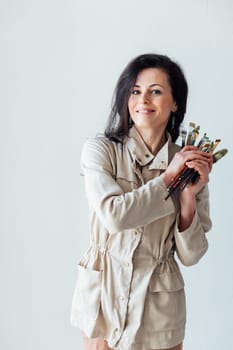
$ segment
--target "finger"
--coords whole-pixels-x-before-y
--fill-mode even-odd
[[[208,167],[209,168],[210,168],[212,163],[211,164],[211,160],[204,158],[200,157],[198,158],[194,158],[189,160],[189,158],[186,162],[185,165],[189,162],[196,162],[200,164],[202,164]]]
[[[202,169],[207,169],[209,173],[210,163],[202,159],[198,159],[196,160],[191,160],[186,162],[186,165],[189,167],[194,167],[196,166],[204,168]]]
[[[199,170],[203,173],[208,173],[208,175],[210,171],[209,167],[209,163],[208,165],[207,163],[200,160],[196,160],[198,161],[193,161],[187,162],[187,166],[190,168],[194,168],[195,170]]]
[[[211,153],[201,151],[197,146],[194,146],[188,145],[184,147],[180,150],[180,152],[193,151],[200,152],[207,155],[207,156],[211,156]]]
[[[210,172],[212,171],[213,163],[213,157],[211,153],[211,156],[209,164]]]
[[[179,151],[181,152],[197,152],[199,155],[200,153],[206,155],[208,157],[212,156],[211,155],[211,153],[202,151],[197,147],[195,146],[186,146]]]
[[[208,164],[205,163],[207,162],[199,161],[191,161],[187,162],[187,168],[192,168],[196,171],[197,171],[200,177],[200,180],[205,183],[209,181],[209,172],[210,172]]]
[[[208,163],[209,164],[211,164],[212,160],[212,156],[210,155],[208,155],[202,152],[188,152],[182,155],[183,157],[184,162],[190,161],[193,160],[201,160]]]
[[[198,157],[199,156],[203,157],[207,159],[211,159],[212,158],[212,154],[210,153],[205,152],[201,151],[196,147],[192,146],[187,146],[183,148],[179,153],[181,153],[184,157],[184,155],[188,156],[192,154],[194,154]]]

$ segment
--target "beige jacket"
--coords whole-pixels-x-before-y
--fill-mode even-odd
[[[144,350],[171,347],[181,342],[184,337],[186,316],[185,305],[184,282],[177,263],[174,257],[174,251],[185,266],[196,264],[209,247],[205,235],[212,225],[209,216],[208,187],[204,187],[197,196],[197,209],[192,223],[187,230],[179,233],[179,202],[176,194],[164,201],[167,191],[160,175],[180,148],[169,140],[155,156],[149,151],[134,126],[124,144],[112,142],[102,136],[87,141],[83,148],[81,164],[85,180],[86,192],[90,209],[90,246],[78,265],[78,277],[72,301],[71,323],[85,332],[88,337],[102,337],[107,340],[110,347],[122,350]]]

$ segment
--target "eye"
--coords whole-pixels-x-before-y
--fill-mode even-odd
[[[137,95],[141,92],[139,90],[135,90],[135,89],[131,91],[131,94],[133,95]]]
[[[155,95],[162,94],[161,90],[155,89],[150,92],[153,94],[157,94]]]

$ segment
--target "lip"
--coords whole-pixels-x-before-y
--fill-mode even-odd
[[[146,108],[142,108],[135,111],[138,113],[143,114],[149,114],[155,112],[155,110],[153,109]]]

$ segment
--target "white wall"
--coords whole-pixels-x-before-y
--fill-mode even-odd
[[[0,38],[1,42],[0,67],[0,151],[1,159],[0,184],[1,228],[0,245],[0,298],[1,302],[0,323],[0,348],[6,350],[76,350],[82,348],[80,334],[69,325],[70,304],[76,277],[76,263],[88,244],[87,210],[79,164],[80,150],[85,139],[103,130],[110,106],[113,89],[121,71],[131,58],[141,53],[154,52],[167,54],[179,62],[184,69],[189,83],[190,91],[187,118],[200,123],[202,131],[207,131],[210,137],[223,139],[221,146],[229,148],[229,155],[214,166],[210,184],[213,228],[209,236],[210,247],[207,254],[197,266],[183,269],[186,282],[188,318],[185,350],[208,350],[231,349],[233,345],[233,272],[233,238],[231,224],[233,204],[231,179],[233,178],[232,139],[233,116],[232,112],[233,50],[232,40],[233,30],[233,2],[229,0],[143,0],[94,1],[56,0],[0,0]]]

